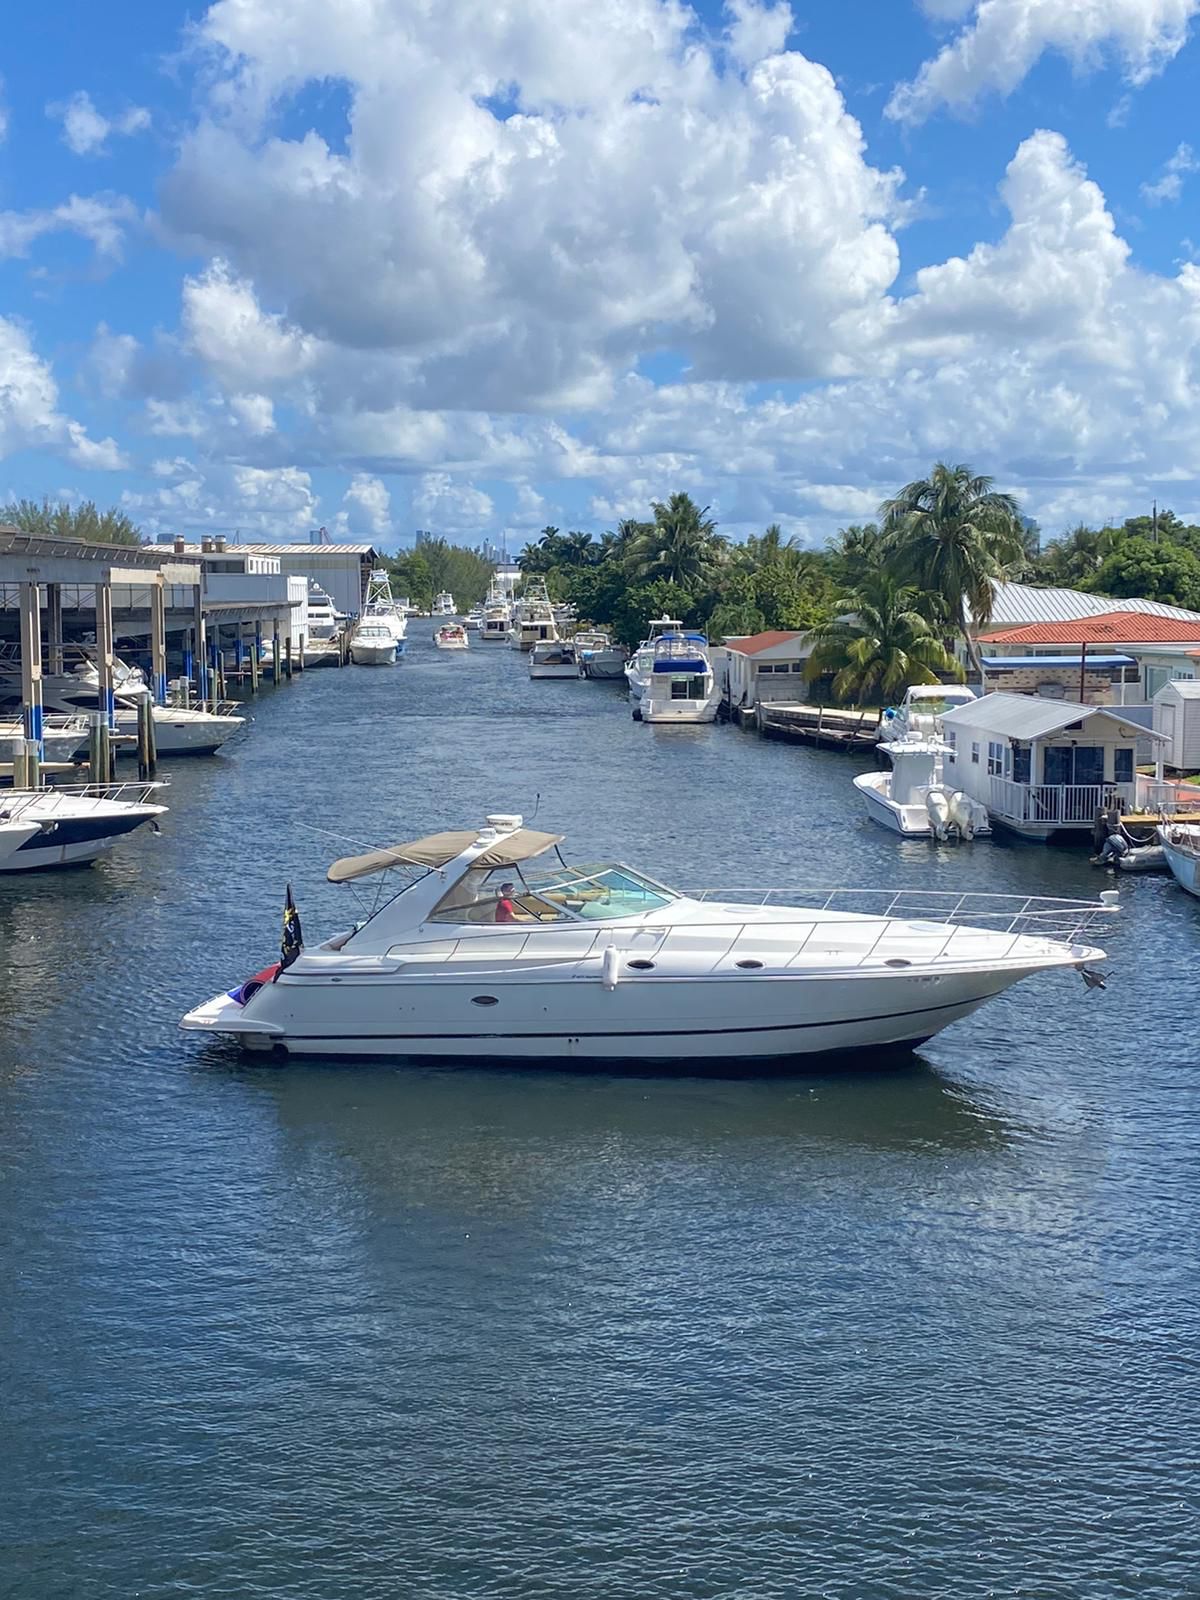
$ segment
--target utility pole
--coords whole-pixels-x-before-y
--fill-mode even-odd
[[[1157,502],[1155,498],[1153,502],[1152,515],[1152,533],[1153,541],[1157,546],[1158,540],[1158,523]]]

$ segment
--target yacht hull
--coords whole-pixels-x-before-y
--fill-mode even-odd
[[[122,837],[163,813],[166,808],[159,806],[128,806],[119,814],[102,814],[58,820],[49,831],[40,828],[0,863],[0,874],[88,864],[106,852]]]
[[[244,726],[245,719],[239,716],[227,716],[184,710],[173,711],[171,707],[155,707],[154,718],[156,752],[159,757],[191,754],[200,755],[213,753]],[[137,713],[117,712],[117,732],[124,734],[137,734]],[[136,756],[136,746],[130,746],[127,753]]]
[[[393,642],[389,644],[373,644],[357,643],[352,641],[350,648],[351,659],[354,665],[363,666],[372,666],[393,665],[397,658],[397,644]]]
[[[1159,835],[1166,863],[1179,886],[1193,896],[1200,897],[1200,856],[1190,850],[1182,848],[1172,843],[1166,829],[1161,829]]]
[[[902,806],[891,800],[887,792],[891,773],[879,772],[856,776],[852,781],[863,800],[871,820],[905,837],[929,837],[932,832],[927,811],[924,807]]]
[[[430,983],[346,974],[337,980],[284,976],[243,1007],[227,995],[217,996],[182,1019],[185,1029],[233,1037],[245,1047],[316,1056],[434,1057],[473,1060],[692,1062],[737,1058],[755,1061],[902,1046],[926,1040],[1040,967],[1015,968],[921,978],[872,976],[868,979],[791,978],[706,980],[633,979],[608,990],[597,977],[515,984],[481,973],[466,981]],[[493,994],[497,1004],[480,1006],[479,997]]]
[[[715,722],[719,705],[716,700],[700,701],[657,702],[651,693],[642,695],[640,702],[641,721],[651,724],[703,724]]]

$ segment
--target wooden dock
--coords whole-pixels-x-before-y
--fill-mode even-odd
[[[755,714],[756,724],[762,736],[810,744],[825,748],[864,750],[874,748],[883,717],[879,711],[857,711],[795,703],[759,703]]]

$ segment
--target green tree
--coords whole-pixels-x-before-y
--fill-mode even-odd
[[[93,501],[86,501],[73,508],[66,502],[52,503],[47,497],[39,503],[28,499],[17,500],[0,507],[0,523],[12,525],[29,534],[70,538],[116,545],[135,546],[142,543],[141,530],[126,513],[114,507],[101,513]]]
[[[1200,559],[1187,547],[1170,543],[1155,543],[1144,537],[1125,537],[1105,558],[1093,578],[1083,585],[1088,591],[1120,598],[1137,597],[1161,601],[1190,609],[1200,609]]]
[[[624,586],[613,608],[611,625],[617,639],[631,648],[646,636],[649,620],[660,616],[674,617],[686,625],[694,625],[696,620],[696,605],[694,592],[670,581],[660,580],[631,587]]]
[[[961,679],[962,672],[919,607],[920,596],[914,588],[902,585],[887,572],[868,572],[859,587],[846,597],[847,612],[810,630],[808,637],[814,647],[806,667],[806,680],[833,674],[832,694],[839,700],[862,704],[872,699],[897,700],[912,683],[938,683],[940,676],[951,675]]]
[[[693,590],[705,582],[719,561],[722,547],[716,536],[716,524],[708,515],[708,508],[699,509],[687,493],[675,493],[665,502],[653,502],[654,524],[631,543],[629,557],[635,577],[644,583],[662,580]]]
[[[877,524],[872,523],[861,525],[853,524],[841,530],[827,542],[826,553],[831,578],[841,589],[851,589],[861,580],[865,572],[881,563],[883,555],[883,538]]]
[[[885,558],[892,574],[902,583],[940,596],[946,616],[963,636],[976,667],[980,663],[969,625],[980,628],[991,620],[994,596],[993,583],[1004,575],[1006,566],[1024,560],[1023,528],[1015,497],[994,490],[992,478],[973,474],[968,466],[937,463],[928,478],[910,483],[880,508],[883,530],[887,540]]]

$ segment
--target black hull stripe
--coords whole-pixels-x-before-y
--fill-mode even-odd
[[[117,816],[92,819],[69,819],[61,821],[49,832],[39,831],[19,847],[18,852],[49,851],[124,835],[150,820],[147,816],[125,817]]]
[[[400,1034],[395,1032],[364,1034],[335,1033],[318,1035],[260,1035],[265,1038],[277,1037],[282,1044],[290,1039],[299,1042],[322,1042],[335,1039],[356,1041],[469,1040],[493,1041],[511,1039],[523,1040],[652,1038],[661,1037],[706,1037],[791,1032],[817,1028],[843,1028],[884,1021],[896,1021],[960,1008],[975,1001],[962,1000],[941,1005],[900,1012],[827,1022],[798,1022],[783,1024],[731,1028],[689,1029],[681,1028],[659,1029],[648,1028],[586,1033],[559,1031],[536,1033],[436,1033]],[[1003,991],[992,991],[979,998],[979,1003]],[[235,1027],[218,1031],[238,1032]]]

